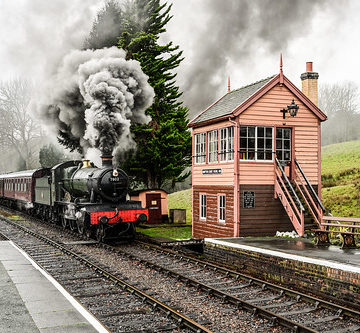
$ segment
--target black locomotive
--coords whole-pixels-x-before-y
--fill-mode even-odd
[[[57,165],[52,168],[37,169],[0,175],[0,202],[5,205],[27,211],[31,215],[36,216],[61,225],[65,228],[69,228],[89,237],[95,237],[99,242],[111,239],[133,239],[135,235],[135,229],[137,224],[148,221],[148,210],[142,208],[140,202],[127,200],[128,182],[128,177],[124,171],[120,169],[112,168],[112,157],[102,157],[104,163],[100,169],[87,160],[82,161],[78,160],[68,161]]]

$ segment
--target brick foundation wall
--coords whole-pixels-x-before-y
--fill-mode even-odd
[[[357,309],[360,305],[360,274],[341,270],[320,265],[277,257],[251,251],[243,250],[206,242],[204,248],[204,257],[212,261],[216,261],[248,275],[290,288],[292,288],[304,293],[311,293]]]

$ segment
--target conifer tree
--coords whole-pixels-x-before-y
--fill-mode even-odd
[[[165,26],[171,18],[170,13],[171,5],[160,4],[160,0],[135,0],[127,3],[124,17],[124,31],[118,45],[127,51],[127,58],[139,61],[145,74],[149,75],[149,84],[154,88],[155,96],[153,104],[146,112],[152,119],[148,125],[133,125],[132,129],[137,145],[137,149],[133,157],[123,161],[123,167],[139,181],[143,183],[149,188],[161,188],[166,182],[171,181],[172,185],[186,178],[188,174],[183,175],[184,169],[191,164],[191,135],[187,128],[188,122],[187,118],[188,110],[179,100],[181,93],[175,83],[176,74],[174,71],[183,59],[179,47],[170,42],[164,45],[160,45],[159,40],[160,34],[166,31]]]

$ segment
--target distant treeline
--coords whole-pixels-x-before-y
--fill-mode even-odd
[[[326,145],[360,139],[360,118],[359,95],[359,90],[356,84],[352,82],[347,82],[330,85],[323,85],[319,87],[319,106],[321,110],[325,112],[328,118],[329,119],[322,124],[322,145]]]

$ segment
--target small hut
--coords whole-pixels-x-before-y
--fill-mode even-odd
[[[149,219],[148,224],[156,224],[161,223],[168,222],[168,193],[164,190],[160,189],[156,190],[143,189],[145,190],[140,190],[134,191],[129,194],[131,200],[140,201],[143,208],[149,208]]]

